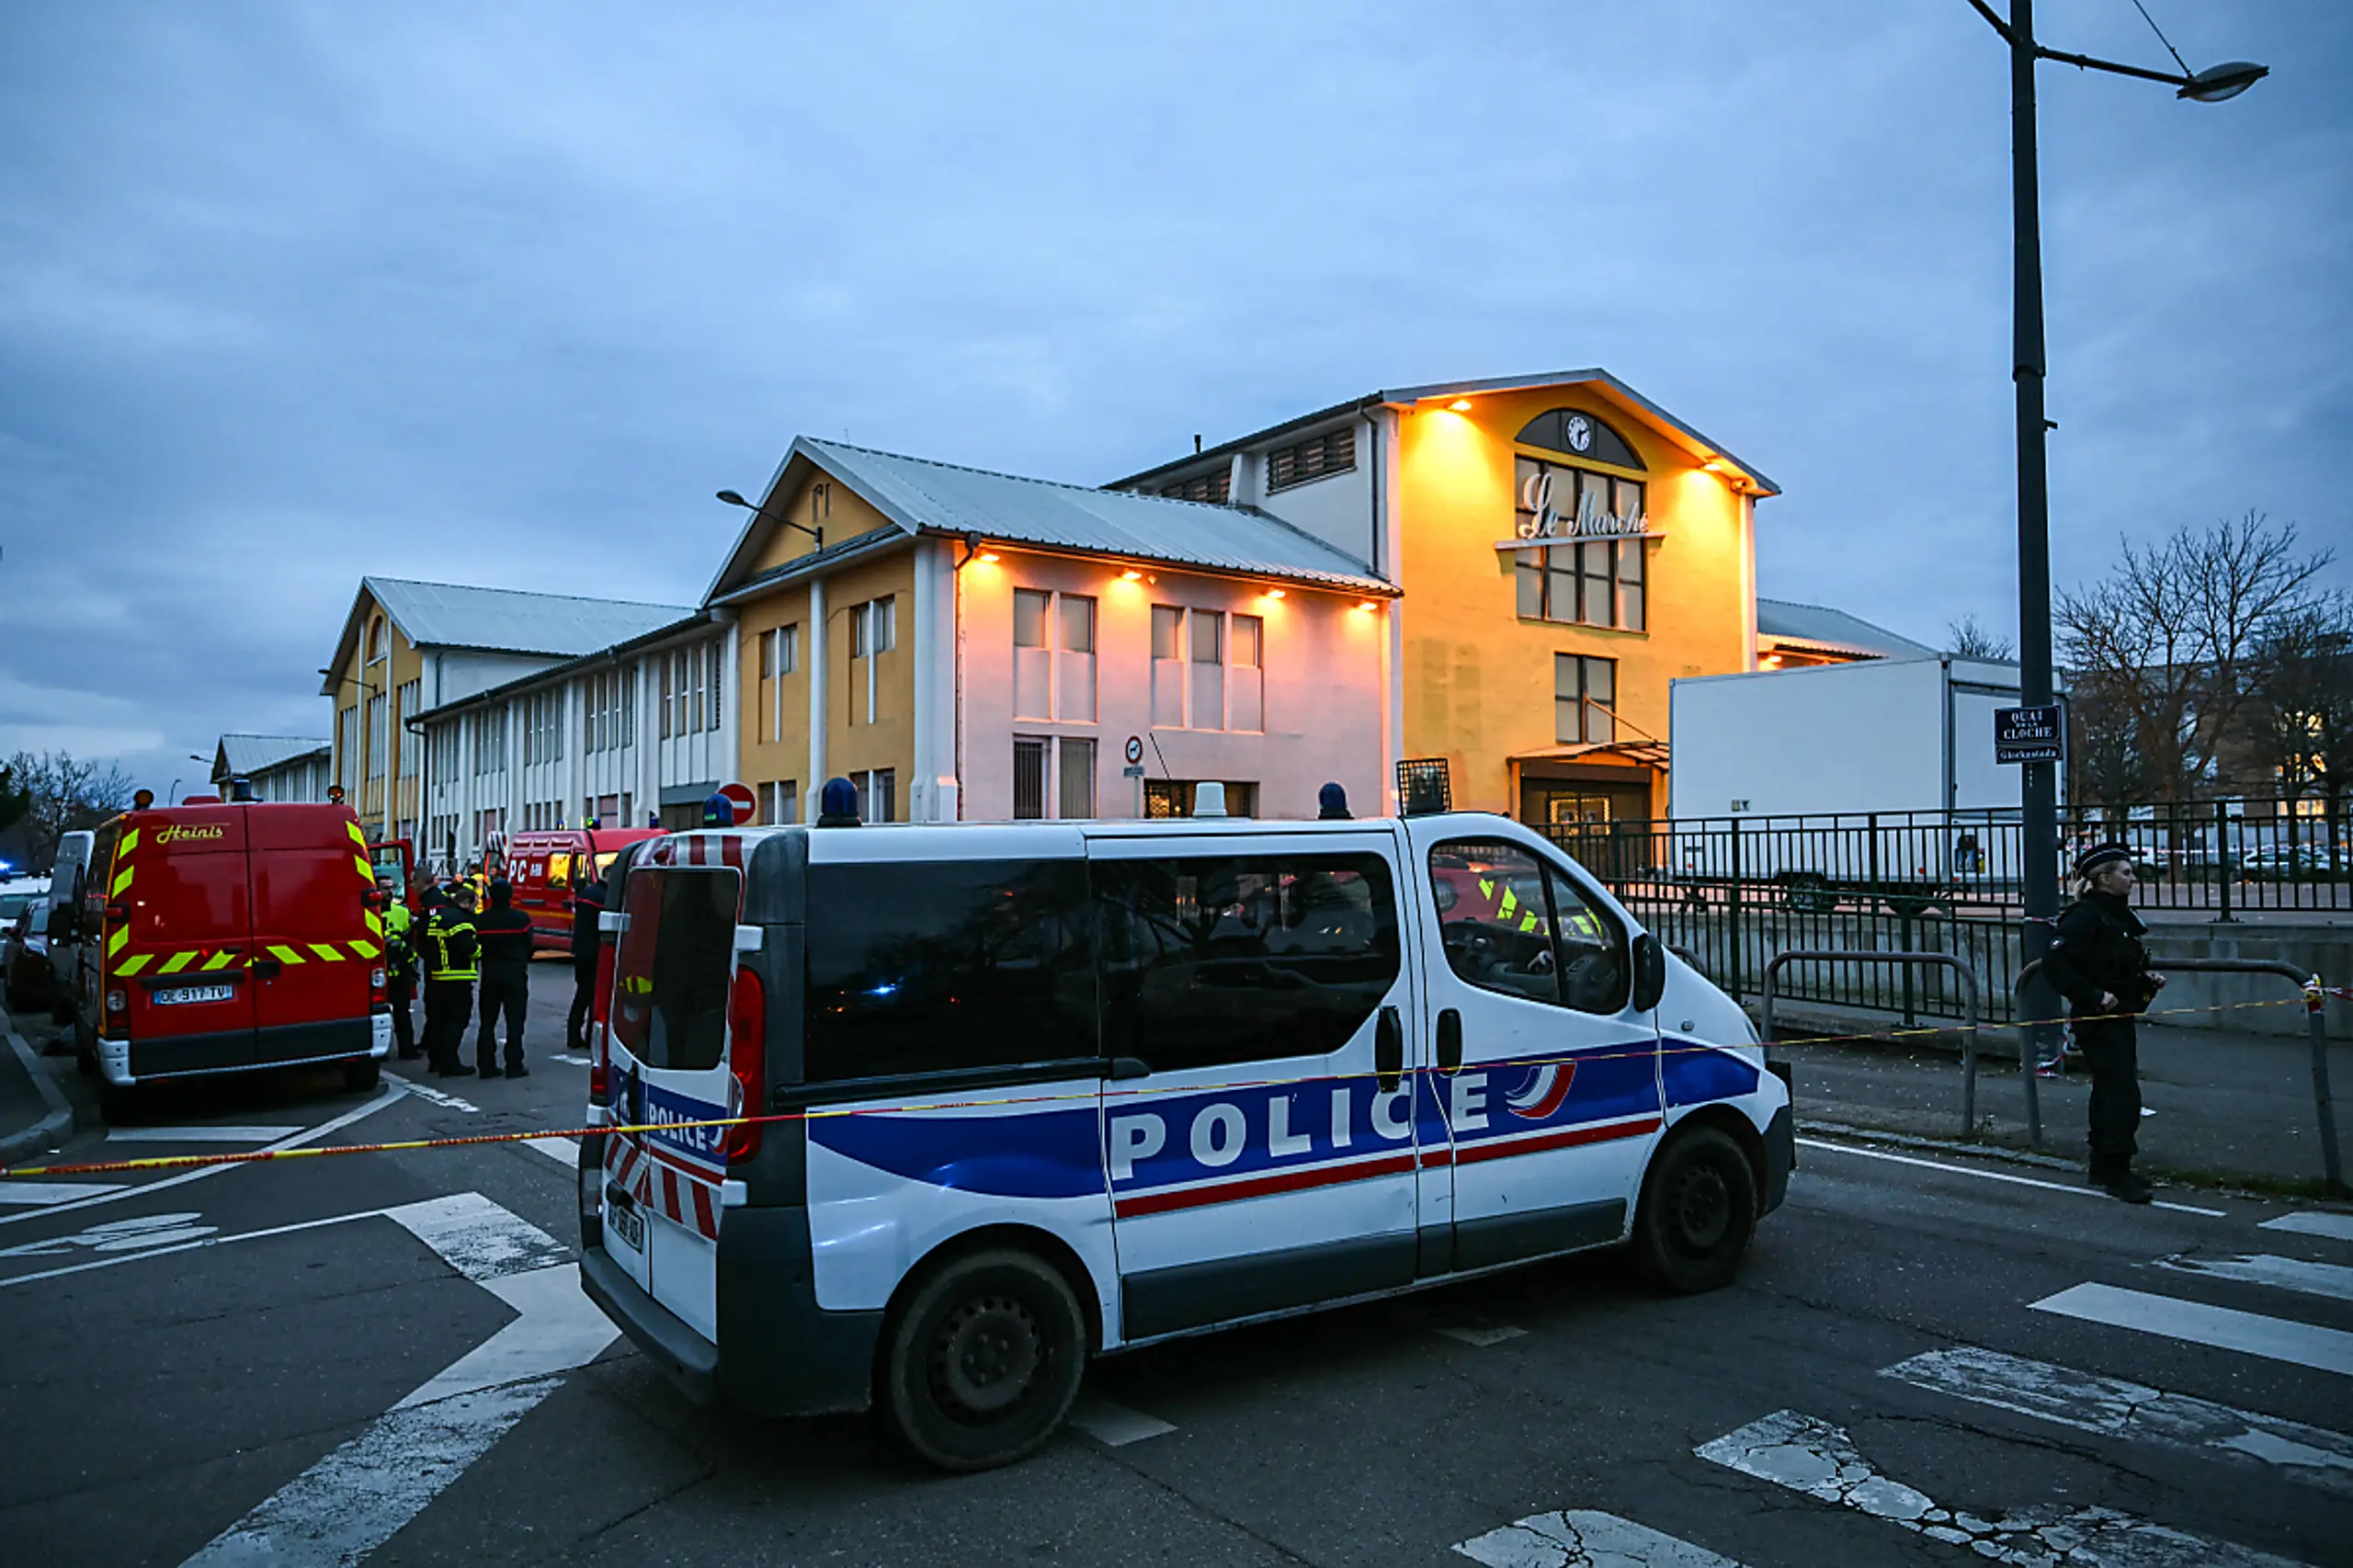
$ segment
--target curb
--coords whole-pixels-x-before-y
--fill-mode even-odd
[[[12,1165],[29,1153],[44,1152],[72,1133],[75,1119],[71,1104],[40,1066],[39,1058],[21,1035],[11,1030],[6,1035],[8,1047],[15,1053],[43,1101],[50,1107],[48,1114],[31,1126],[0,1135],[0,1165]]]

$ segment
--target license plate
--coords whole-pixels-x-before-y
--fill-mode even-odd
[[[235,990],[232,984],[222,983],[182,987],[155,991],[151,998],[156,1006],[165,1006],[227,1000],[233,997]]]
[[[607,1223],[617,1232],[632,1251],[643,1252],[643,1217],[632,1207],[623,1207],[608,1199],[607,1206]]]

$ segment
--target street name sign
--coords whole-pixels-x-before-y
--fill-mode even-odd
[[[2060,762],[2063,760],[2063,730],[2061,706],[2054,704],[1998,709],[1994,713],[1995,762],[2000,765]]]

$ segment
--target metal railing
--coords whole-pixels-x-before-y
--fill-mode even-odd
[[[1776,953],[1766,964],[1762,979],[1761,1033],[1768,1047],[1775,1041],[1776,978],[1788,964],[1802,962],[1940,969],[1959,974],[1963,1001],[1962,1054],[1963,1073],[1962,1137],[1974,1139],[1978,1038],[1980,1030],[1979,990],[1975,974],[1958,958],[1949,953],[1845,949],[1791,949]],[[2040,1145],[2041,1136],[2039,1096],[2031,1063],[2022,1060],[2021,1068],[2026,1085],[2030,1142]]]

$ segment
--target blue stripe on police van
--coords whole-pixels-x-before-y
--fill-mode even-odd
[[[1097,1196],[1106,1190],[1097,1108],[1089,1107],[1021,1111],[1010,1115],[978,1117],[892,1114],[878,1111],[812,1119],[807,1124],[810,1141],[847,1158],[911,1180],[948,1188],[992,1196],[1042,1199]]]
[[[725,1177],[725,1163],[722,1148],[727,1129],[720,1126],[674,1125],[721,1120],[729,1114],[727,1108],[640,1080],[636,1090],[639,1100],[631,1118],[635,1124],[650,1126],[653,1130],[641,1135],[657,1153],[671,1157],[695,1173],[717,1181]]]
[[[1699,1042],[1666,1040],[1664,1075],[1666,1105],[1677,1107],[1755,1094],[1760,1080],[1760,1069],[1738,1056]]]

